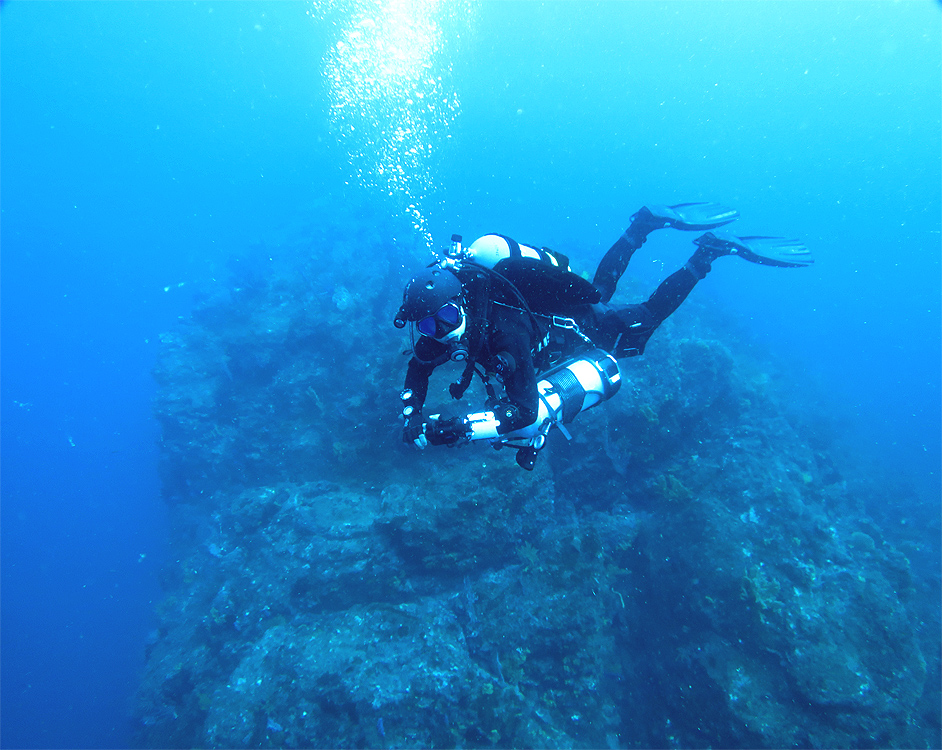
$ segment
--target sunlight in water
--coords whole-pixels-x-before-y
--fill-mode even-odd
[[[451,81],[451,63],[446,48],[460,37],[459,27],[468,23],[471,8],[467,0],[350,0],[346,2],[316,2],[311,15],[322,20],[332,19],[339,33],[325,56],[324,74],[329,82],[330,122],[334,134],[346,148],[352,172],[350,177],[369,189],[379,190],[394,199],[396,210],[408,213],[417,232],[432,246],[426,211],[437,188],[433,161],[449,136],[450,126],[459,112],[459,99]]]

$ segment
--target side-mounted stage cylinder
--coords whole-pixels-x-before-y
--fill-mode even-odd
[[[543,446],[546,435],[553,426],[558,426],[565,432],[563,425],[568,424],[580,413],[608,400],[617,393],[621,385],[620,372],[615,357],[600,349],[595,349],[562,364],[545,375],[537,384],[539,395],[539,415],[532,424],[501,436],[497,434],[498,420],[492,412],[468,415],[467,419],[471,440],[488,439],[495,443],[519,447],[532,447],[538,450]]]

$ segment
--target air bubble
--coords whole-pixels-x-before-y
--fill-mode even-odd
[[[330,122],[339,141],[344,144],[362,187],[408,200],[418,231],[431,249],[432,241],[421,204],[424,197],[435,192],[438,186],[429,159],[450,136],[448,131],[459,111],[457,92],[449,89],[451,69],[443,55],[449,42],[455,41],[471,16],[472,4],[466,0],[446,4],[437,0],[351,0],[347,21],[340,24],[340,38],[328,51],[323,72],[330,84]],[[325,5],[315,3],[315,9],[324,20]],[[428,102],[441,101],[445,108],[439,109]],[[417,99],[428,106],[414,108]]]

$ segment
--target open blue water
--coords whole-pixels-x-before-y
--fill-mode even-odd
[[[417,233],[440,245],[456,231],[470,238],[491,230],[568,251],[587,268],[627,225],[629,215],[645,202],[720,201],[740,209],[739,233],[799,236],[816,252],[814,268],[785,272],[728,260],[697,288],[698,298],[725,309],[802,377],[847,431],[846,441],[911,482],[937,514],[940,489],[940,250],[942,10],[937,2],[442,3],[436,2],[33,2],[10,1],[0,11],[2,334],[2,547],[2,695],[3,747],[121,747],[129,743],[128,711],[158,595],[157,571],[166,554],[164,516],[156,470],[158,430],[150,412],[152,362],[159,335],[190,309],[195,291],[210,287],[232,253],[308,222],[314,209],[353,198],[414,217]],[[632,275],[652,284],[685,260],[692,246],[678,234],[653,238],[632,264]],[[382,145],[382,121],[409,125],[399,142]],[[376,165],[404,167],[399,181],[377,176]]]

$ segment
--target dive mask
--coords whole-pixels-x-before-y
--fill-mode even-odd
[[[442,340],[448,338],[464,324],[464,316],[459,305],[455,302],[448,302],[431,315],[422,318],[415,323],[416,330],[422,335],[438,340]]]

